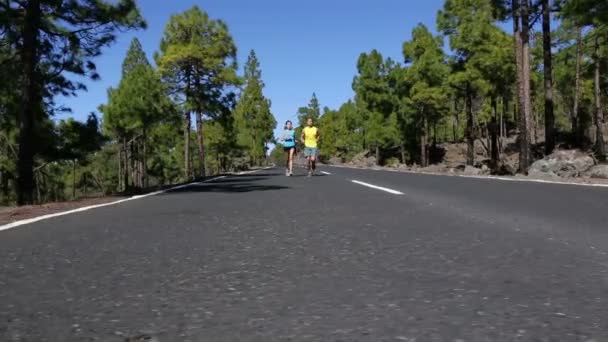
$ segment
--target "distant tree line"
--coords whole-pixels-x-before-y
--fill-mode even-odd
[[[481,144],[492,167],[501,167],[507,148],[519,153],[518,170],[524,174],[535,159],[551,153],[558,147],[577,148],[593,151],[598,160],[606,160],[605,117],[608,89],[607,65],[608,57],[608,2],[591,0],[447,0],[437,15],[437,36],[421,23],[413,29],[410,40],[403,43],[403,58],[401,62],[385,58],[376,50],[361,54],[356,64],[358,72],[353,81],[354,99],[335,109],[325,108],[321,114],[316,96],[302,113],[319,117],[323,138],[321,142],[321,153],[325,158],[336,157],[347,160],[360,153],[373,154],[380,165],[391,162],[414,163],[425,166],[431,162],[439,143],[466,143],[466,164],[473,165],[480,162],[475,146]],[[449,41],[449,54],[444,47],[444,39]],[[508,137],[516,137],[515,142],[508,146]],[[513,28],[509,33],[504,29],[510,22]]]

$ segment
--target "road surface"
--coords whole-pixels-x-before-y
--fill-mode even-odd
[[[608,341],[608,188],[513,182],[323,167],[324,173],[308,179],[301,170],[288,179],[279,168],[223,179],[117,205],[60,217],[0,232],[0,341],[457,341]]]

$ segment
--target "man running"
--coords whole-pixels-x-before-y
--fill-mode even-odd
[[[307,118],[307,126],[302,130],[301,140],[304,145],[304,155],[307,160],[308,173],[308,177],[312,176],[313,173],[316,167],[316,160],[318,153],[318,146],[319,132],[317,127],[313,126],[313,122],[312,118]]]

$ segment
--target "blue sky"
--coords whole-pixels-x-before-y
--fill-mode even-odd
[[[150,60],[158,49],[163,30],[171,14],[178,13],[197,5],[215,19],[221,19],[227,23],[238,48],[238,62],[241,69],[250,50],[254,48],[260,60],[263,79],[266,85],[265,94],[272,102],[272,110],[280,125],[287,119],[295,119],[297,109],[307,104],[314,91],[323,106],[336,108],[353,96],[351,84],[356,72],[356,62],[360,53],[377,49],[386,57],[402,62],[401,46],[409,38],[411,30],[419,23],[424,23],[434,31],[436,14],[443,4],[443,0],[309,0],[305,1],[285,0],[139,0],[139,5],[148,24],[148,29],[144,31],[121,33],[116,43],[105,50],[103,55],[95,60],[102,80],[86,82],[89,92],[80,92],[76,98],[60,99],[59,103],[72,107],[74,118],[81,119],[107,101],[106,88],[117,85],[120,80],[121,65],[131,40],[136,37],[140,40]]]

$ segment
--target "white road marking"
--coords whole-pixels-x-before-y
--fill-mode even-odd
[[[399,195],[403,195],[403,193],[399,191],[383,187],[378,186],[363,182],[355,180],[352,180],[352,182],[360,185],[375,189],[387,192],[392,194]]]
[[[0,231],[7,230],[21,226],[33,223],[52,218],[90,210],[103,207],[116,205],[122,203],[135,200],[158,195],[168,192],[206,183],[212,182],[227,177],[225,176],[219,176],[200,182],[194,182],[177,186],[164,190],[162,190],[146,194],[133,196],[131,197],[111,202],[88,206],[57,213],[49,214],[33,218],[16,221],[0,226]],[[255,170],[244,173],[243,174],[256,172],[268,169],[267,167],[263,169]]]
[[[331,173],[324,171],[320,171],[320,173],[327,175],[331,175]]]
[[[253,170],[240,172],[235,175],[242,175],[249,174],[273,168],[274,167],[265,167],[265,168]]]

